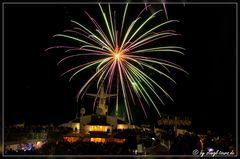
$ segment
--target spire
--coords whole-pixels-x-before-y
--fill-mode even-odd
[[[107,94],[104,90],[104,85],[103,82],[100,86],[99,91],[97,92],[100,92],[96,94],[88,93],[86,95],[94,97],[99,98],[98,107],[97,105],[97,110],[102,110],[98,112],[100,113],[98,114],[102,115],[106,115],[108,112],[108,106],[106,104],[106,98],[111,97],[117,96],[117,94]]]

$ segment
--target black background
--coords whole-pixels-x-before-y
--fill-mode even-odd
[[[7,124],[24,122],[29,123],[48,123],[52,122],[57,123],[65,122],[74,118],[80,106],[89,107],[91,101],[76,103],[75,97],[78,87],[72,83],[69,83],[67,78],[60,78],[59,76],[62,71],[55,65],[61,57],[56,54],[52,54],[44,52],[53,42],[52,36],[57,33],[61,33],[65,28],[71,28],[70,19],[82,20],[77,15],[85,16],[83,12],[86,10],[90,12],[92,16],[98,16],[101,10],[91,10],[92,4],[87,6],[80,4],[72,6],[71,5],[43,4],[4,4],[4,95],[5,99],[4,104],[4,120]],[[183,35],[177,38],[180,44],[186,48],[185,56],[175,56],[174,59],[179,64],[190,74],[188,75],[180,72],[173,75],[178,84],[166,90],[173,96],[174,102],[167,102],[167,105],[161,109],[166,112],[176,112],[191,115],[193,120],[193,128],[197,130],[204,130],[211,129],[221,132],[235,132],[236,120],[236,5],[232,4],[190,4],[186,3],[184,4],[166,4],[169,19],[177,19],[181,22],[176,25],[177,31]],[[135,4],[143,8],[144,5]],[[143,117],[141,121],[146,120]]]

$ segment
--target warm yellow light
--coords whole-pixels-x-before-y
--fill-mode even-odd
[[[119,53],[116,53],[115,55],[115,59],[118,60],[120,56]]]
[[[106,139],[104,138],[90,138],[90,142],[100,142],[105,143],[106,141]]]

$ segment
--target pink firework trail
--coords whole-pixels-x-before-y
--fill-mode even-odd
[[[172,53],[183,54],[184,48],[177,46],[170,45],[168,46],[162,46],[160,40],[170,37],[178,35],[174,30],[164,30],[163,28],[170,23],[179,22],[176,20],[169,20],[160,23],[156,17],[161,13],[161,9],[151,14],[148,9],[150,5],[143,6],[143,9],[133,21],[127,25],[126,23],[129,4],[125,4],[123,15],[119,22],[117,21],[116,16],[117,12],[112,11],[110,3],[106,7],[108,12],[105,12],[101,4],[99,3],[99,8],[105,24],[101,24],[88,13],[85,10],[85,13],[96,29],[92,30],[77,21],[71,20],[71,22],[76,26],[70,30],[66,30],[61,34],[54,35],[54,37],[63,37],[79,43],[76,47],[61,45],[63,46],[54,46],[46,49],[46,51],[54,49],[65,49],[66,52],[74,52],[74,54],[67,56],[58,62],[58,66],[64,62],[77,57],[85,56],[98,57],[94,60],[90,59],[90,61],[71,68],[62,73],[62,76],[71,73],[70,81],[78,74],[82,73],[82,71],[94,68],[96,71],[87,79],[78,92],[76,98],[78,100],[84,96],[87,90],[94,80],[97,82],[97,89],[103,82],[107,84],[107,93],[111,93],[113,84],[119,83],[121,91],[120,95],[123,99],[127,116],[129,122],[133,121],[132,111],[129,103],[131,101],[135,104],[138,102],[146,117],[147,117],[146,107],[144,107],[144,103],[154,108],[160,116],[160,112],[158,106],[155,104],[159,101],[163,104],[165,104],[157,92],[160,90],[167,97],[172,100],[171,96],[164,90],[159,81],[148,76],[148,70],[175,83],[176,83],[169,75],[170,71],[169,68],[173,68],[185,72],[182,67],[172,62],[159,58],[151,57],[151,55],[155,54],[161,55],[161,53]],[[150,94],[154,95],[159,100],[157,101],[153,100]],[[148,16],[141,17],[144,13],[149,14]]]

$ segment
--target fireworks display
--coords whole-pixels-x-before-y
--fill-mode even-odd
[[[129,22],[128,17],[131,15],[128,15],[130,4],[125,4],[123,12],[119,13],[118,10],[112,10],[111,4],[98,4],[102,20],[95,18],[86,11],[84,12],[95,29],[91,29],[82,22],[71,20],[74,26],[71,30],[66,30],[61,34],[54,35],[54,37],[60,37],[77,42],[76,47],[72,44],[49,47],[46,51],[59,48],[72,53],[59,61],[58,65],[63,64],[71,59],[81,57],[93,57],[84,62],[80,61],[78,66],[73,66],[64,72],[63,72],[61,76],[68,74],[72,76],[68,79],[71,81],[77,74],[81,74],[84,71],[89,70],[94,68],[95,72],[86,80],[80,89],[77,94],[77,101],[85,95],[88,88],[96,82],[98,89],[102,83],[105,83],[107,93],[116,93],[116,91],[111,88],[114,86],[119,85],[119,92],[118,96],[121,97],[124,102],[126,112],[129,122],[133,121],[132,111],[130,102],[140,106],[147,118],[146,105],[154,108],[160,116],[159,105],[159,101],[164,104],[162,99],[158,92],[160,91],[172,100],[169,94],[165,91],[158,78],[154,78],[148,74],[151,72],[160,77],[165,78],[176,84],[176,82],[170,77],[170,73],[171,68],[186,72],[178,65],[168,60],[159,57],[164,53],[172,53],[183,54],[184,48],[178,46],[161,44],[164,39],[173,36],[179,35],[176,31],[165,29],[170,23],[179,22],[176,20],[169,20],[162,22],[160,22],[162,10],[158,10],[154,12],[150,12],[151,5],[149,4],[142,5],[143,9],[136,16],[133,20]],[[118,14],[122,18],[116,18]],[[159,100],[153,100],[153,96],[156,98]]]

